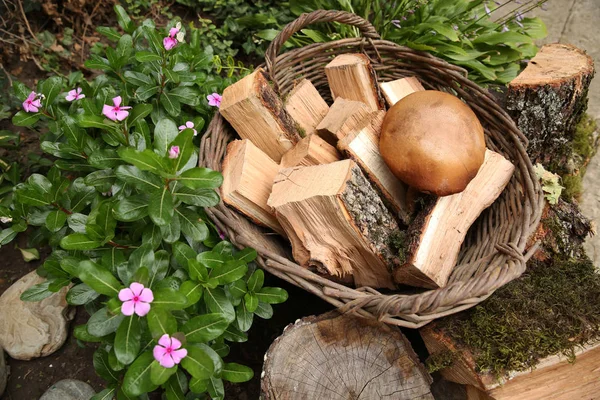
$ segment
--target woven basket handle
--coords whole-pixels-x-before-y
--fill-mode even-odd
[[[358,28],[364,37],[371,39],[380,39],[379,35],[371,23],[363,18],[355,14],[343,11],[327,10],[318,10],[309,13],[305,13],[301,15],[295,20],[285,26],[272,42],[268,48],[265,55],[265,62],[272,81],[275,82],[276,62],[276,58],[284,43],[296,33],[311,24],[325,22],[338,22],[354,26]]]

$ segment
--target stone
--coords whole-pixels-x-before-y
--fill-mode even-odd
[[[4,352],[2,348],[0,346],[0,399],[6,387],[6,386],[8,375],[8,367],[6,364]]]
[[[69,287],[64,287],[58,292],[39,302],[24,302],[20,300],[21,294],[30,287],[46,280],[33,271],[26,275],[16,282],[0,296],[0,345],[13,359],[27,360],[51,354],[60,348],[66,340],[68,332],[68,322],[74,317],[74,310],[69,307],[65,298]]]
[[[90,400],[91,397],[95,395],[94,389],[88,384],[81,381],[70,379],[64,379],[54,384],[41,396],[39,400]]]

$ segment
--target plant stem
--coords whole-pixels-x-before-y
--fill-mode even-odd
[[[132,248],[131,246],[119,244],[111,240],[106,243],[116,248],[128,249]]]

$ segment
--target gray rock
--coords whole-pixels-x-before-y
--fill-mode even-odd
[[[95,395],[94,389],[88,384],[81,381],[69,379],[65,379],[58,382],[49,388],[42,396],[39,400],[88,400]]]
[[[6,386],[8,374],[8,366],[6,365],[4,352],[0,346],[0,399],[6,387]]]
[[[0,296],[0,345],[13,359],[26,360],[51,354],[60,348],[66,340],[68,331],[68,322],[73,316],[75,309],[70,309],[65,298],[69,287],[64,287],[58,292],[39,302],[24,302],[20,300],[21,293],[34,285],[42,282],[46,279],[39,277],[34,270],[16,282]]]

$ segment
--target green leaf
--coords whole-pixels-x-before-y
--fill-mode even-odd
[[[119,58],[118,67],[120,68],[127,62],[130,55],[133,49],[133,41],[131,35],[122,35],[119,40],[116,49],[116,53]]]
[[[191,210],[184,208],[179,208],[174,211],[177,212],[180,222],[182,232],[191,238],[195,241],[200,242],[204,240],[208,237],[208,229],[205,222],[201,220],[200,216]]]
[[[104,149],[98,149],[91,153],[88,159],[88,163],[94,167],[100,169],[107,169],[116,167],[123,162],[115,150],[106,148]]]
[[[188,352],[187,356],[181,360],[181,364],[194,378],[201,379],[206,379],[212,376],[214,372],[214,363],[210,356],[201,348],[188,346],[187,350]]]
[[[166,396],[166,400],[185,400],[186,398],[184,394],[184,388],[180,385],[178,377],[180,375],[178,374],[171,377],[167,382],[165,386],[166,390],[165,394]],[[187,392],[187,376],[186,379],[186,383],[185,392]]]
[[[223,176],[218,171],[214,171],[207,168],[193,168],[183,172],[180,176],[177,177],[178,182],[180,182],[184,185],[192,189],[207,188],[217,188],[223,183]]]
[[[48,287],[51,282],[47,280],[39,284],[34,285],[23,292],[20,297],[21,301],[33,302],[37,302],[42,300],[52,295],[54,293],[50,291],[49,292]]]
[[[235,258],[246,263],[249,263],[253,261],[257,258],[257,253],[255,249],[248,247],[240,251],[235,254]],[[263,276],[264,278],[264,273]]]
[[[178,241],[181,235],[180,230],[181,229],[178,214],[174,214],[170,224],[160,227],[162,235],[163,240],[167,243],[174,243]]]
[[[135,187],[143,192],[149,193],[153,191],[159,190],[162,188],[163,184],[157,176],[149,172],[141,170],[135,166],[127,165],[120,165],[115,172],[117,177],[127,183],[131,184]]]
[[[236,322],[238,329],[244,332],[248,331],[252,325],[253,319],[253,313],[248,310],[242,302],[236,308]]]
[[[49,213],[45,221],[45,225],[48,230],[52,232],[58,232],[64,225],[67,219],[67,214],[61,210],[57,210]]]
[[[40,259],[40,255],[38,250],[35,248],[29,248],[27,249],[19,248],[20,251],[24,261],[28,262]]]
[[[116,332],[119,326],[125,317],[123,314],[117,314],[113,315],[108,313],[108,307],[103,307],[97,311],[92,315],[88,321],[87,325],[87,329],[88,333],[94,336],[98,337],[102,337],[110,334]]]
[[[205,314],[192,318],[182,327],[182,331],[186,336],[187,341],[201,343],[216,339],[218,337],[225,331],[229,323],[221,314]]]
[[[246,382],[252,379],[254,375],[253,370],[246,366],[235,363],[225,363],[223,367],[221,378],[225,380],[235,383],[239,383]]]
[[[148,215],[148,201],[146,196],[140,195],[133,196],[122,199],[117,202],[113,210],[114,215],[117,220],[127,222],[131,222],[139,220]]]
[[[101,246],[102,242],[90,239],[87,235],[80,233],[74,233],[64,237],[60,242],[60,246],[65,250],[89,250],[94,249]]]
[[[155,261],[150,269],[150,285],[151,285],[164,279],[168,271],[170,266],[171,254],[165,250],[160,250],[155,253]]]
[[[110,368],[108,360],[108,353],[104,348],[99,348],[94,352],[93,359],[93,364],[97,374],[104,379],[109,382],[117,382],[119,379],[118,375]]]
[[[15,192],[16,196],[16,200],[21,203],[33,206],[39,207],[44,206],[49,204],[48,198],[38,191],[32,188],[26,188],[24,189],[17,189]]]
[[[181,103],[194,107],[199,105],[201,96],[199,90],[193,87],[189,86],[179,86],[172,89],[169,93],[169,95],[174,98]]]
[[[142,170],[146,170],[158,174],[169,169],[160,156],[148,149],[140,152],[128,147],[123,147],[118,150],[119,156],[125,161],[136,166],[137,167]]]
[[[82,150],[87,135],[85,133],[77,124],[74,118],[68,116],[63,116],[60,122],[61,127],[70,145],[72,145],[75,149]]]
[[[91,400],[112,400],[115,398],[116,392],[116,388],[112,387],[114,388],[107,388],[96,394],[89,399]]]
[[[264,274],[263,270],[259,269],[256,269],[252,274],[248,280],[248,286],[247,284],[248,291],[253,292],[255,292],[259,290],[263,287],[264,281]]]
[[[137,121],[141,120],[147,116],[152,112],[153,106],[150,104],[137,104],[132,110],[127,120],[128,126],[134,126]]]
[[[188,263],[190,259],[195,259],[197,254],[191,247],[186,244],[182,242],[175,242],[172,247],[173,249],[173,253],[177,262],[178,262],[181,267],[188,268]]]
[[[166,156],[168,152],[169,145],[178,136],[179,132],[178,128],[174,121],[167,118],[162,118],[156,125],[154,132],[154,147],[158,152],[162,156]]]
[[[188,261],[188,267],[190,278],[194,280],[203,282],[208,280],[208,271],[204,265],[195,259],[190,258]]]
[[[160,97],[160,102],[163,106],[169,115],[173,117],[178,117],[181,111],[181,106],[178,100],[173,96],[164,91]]]
[[[60,92],[62,88],[63,81],[61,77],[57,76],[53,76],[43,81],[40,86],[41,92],[45,97],[43,100],[43,104],[44,108],[48,108],[54,101]]]
[[[173,192],[173,195],[184,203],[201,207],[213,207],[220,203],[220,198],[216,191],[212,189],[191,189],[182,185],[178,185]]]
[[[201,283],[190,281],[186,281],[182,283],[180,288],[180,292],[186,296],[187,300],[185,307],[186,308],[197,303],[201,299],[203,286]]]
[[[235,319],[235,311],[233,305],[226,295],[224,290],[222,288],[218,287],[213,289],[205,289],[204,300],[209,310],[213,313],[218,313],[222,315],[229,322],[233,322]]]
[[[213,400],[217,400],[218,399],[223,400],[225,396],[225,392],[223,382],[220,378],[210,377],[208,390],[209,394]]]
[[[97,292],[103,294],[110,296],[116,296],[122,287],[121,283],[106,269],[98,264],[89,260],[84,260],[79,263],[78,276],[81,280]]]
[[[16,126],[27,127],[31,126],[37,122],[41,117],[41,113],[31,113],[23,111],[19,111],[13,116],[12,120],[12,124]]]
[[[144,230],[142,236],[142,242],[150,244],[154,250],[158,249],[161,244],[163,239],[162,234],[161,227],[154,224],[149,224]]]
[[[538,17],[533,18],[525,18],[521,21],[523,25],[523,31],[530,37],[534,39],[542,39],[546,37],[548,33],[545,23]]]
[[[174,316],[168,311],[164,309],[158,308],[152,308],[150,312],[147,315],[148,327],[153,338],[156,339],[160,338],[162,335],[167,334],[171,335],[177,331],[177,322]]]
[[[141,86],[136,90],[135,94],[137,98],[141,101],[145,101],[147,100],[156,94],[157,94],[160,87],[156,85],[152,85],[148,86]]]
[[[161,289],[154,292],[154,300],[152,304],[153,307],[160,307],[167,310],[180,310],[185,308],[187,301],[187,299],[184,294],[171,290],[165,289]]]
[[[145,243],[132,252],[129,257],[128,264],[125,266],[127,270],[119,272],[120,276],[123,274],[127,275],[121,278],[122,280],[127,282],[128,285],[130,279],[141,267],[145,267],[149,270],[152,268],[155,262],[155,254],[151,245]]]
[[[100,296],[100,293],[95,291],[87,285],[82,283],[72,287],[68,292],[66,296],[66,300],[68,304],[73,305],[84,305],[92,301]]]
[[[247,335],[244,332],[240,331],[237,327],[233,325],[229,325],[228,327],[223,334],[223,338],[228,341],[233,342],[240,342],[238,343],[246,342],[248,339]]]
[[[208,278],[215,279],[222,285],[233,282],[241,278],[246,274],[247,270],[247,265],[243,261],[236,260],[232,261],[229,261],[221,266],[212,269]]]
[[[193,153],[197,151],[193,143],[193,131],[190,129],[185,129],[173,140],[169,146],[178,146],[180,150],[179,155],[174,161],[175,166],[174,171],[180,171],[184,167],[189,160]]]
[[[127,365],[133,362],[139,351],[141,346],[141,335],[140,318],[136,315],[126,317],[117,330],[114,343],[115,354],[119,362]]]
[[[244,303],[246,307],[246,308],[249,312],[253,312],[257,309],[259,301],[257,296],[254,294],[250,293],[246,293],[244,297]]]
[[[112,69],[108,60],[107,59],[94,54],[90,55],[89,59],[84,62],[84,66],[87,68],[92,69],[97,69],[106,71],[110,71]]]
[[[476,43],[484,43],[490,45],[506,44],[508,45],[514,43],[528,43],[532,41],[531,37],[512,31],[507,31],[505,32],[496,32],[486,33],[478,36],[471,42]]]
[[[205,393],[208,389],[209,381],[209,379],[198,379],[193,377],[190,381],[189,386],[190,390],[194,393],[199,394]]]
[[[122,384],[122,388],[125,393],[130,396],[138,396],[153,391],[157,388],[157,385],[153,384],[151,378],[151,366],[154,359],[152,352],[148,351],[139,356],[127,370]]]
[[[137,61],[144,63],[144,62],[161,61],[162,57],[149,51],[140,51],[135,53],[135,57]]]
[[[100,342],[105,339],[103,338],[94,336],[89,333],[88,332],[86,323],[82,325],[79,325],[74,328],[73,332],[73,336],[77,339],[86,342]]]
[[[243,298],[246,293],[247,293],[247,289],[246,282],[243,280],[238,280],[234,282],[229,286],[229,291],[233,298],[237,300]]]
[[[107,27],[101,27],[96,27],[96,31],[112,41],[118,41],[121,36],[121,35],[115,28]]]
[[[123,7],[119,5],[115,5],[114,10],[117,16],[117,21],[120,27],[126,32],[130,34],[135,30],[135,25]]]
[[[176,364],[174,367],[168,368],[162,367],[156,359],[151,365],[151,378],[152,382],[156,385],[161,385],[165,383],[170,377],[176,373],[178,368]]]
[[[124,77],[127,82],[132,84],[136,86],[152,85],[153,81],[150,76],[139,72],[131,71],[125,71]],[[150,112],[153,106],[149,105],[139,104],[142,106],[150,106]],[[138,55],[140,53],[136,53],[136,60]],[[150,53],[152,56],[156,56],[154,54]],[[130,126],[134,124],[130,122]],[[158,57],[160,61],[160,56],[158,56]]]
[[[204,252],[197,254],[196,259],[201,263],[208,268],[217,268],[222,266],[227,261],[226,257],[214,251],[207,251],[209,252]]]
[[[174,207],[173,198],[167,186],[162,188],[162,193],[151,196],[148,206],[148,212],[151,219],[156,225],[161,226],[167,225],[171,222],[174,212]]]
[[[282,303],[286,301],[288,297],[288,293],[284,289],[273,287],[263,287],[260,291],[256,293],[259,301],[270,304],[277,304]]]

